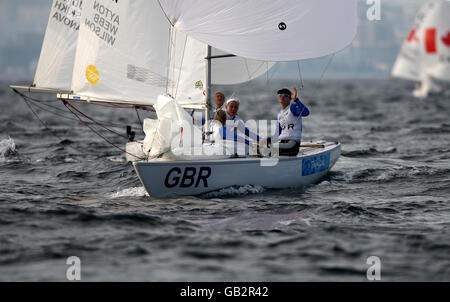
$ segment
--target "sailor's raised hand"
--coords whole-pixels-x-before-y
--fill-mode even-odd
[[[293,101],[297,99],[297,90],[295,86],[293,89],[293,91],[295,92],[291,93],[291,100],[293,100]]]

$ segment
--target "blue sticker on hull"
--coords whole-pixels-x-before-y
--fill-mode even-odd
[[[306,176],[310,175],[324,171],[328,169],[330,164],[330,153],[325,153],[327,154],[319,155],[305,159],[302,160],[302,176]]]

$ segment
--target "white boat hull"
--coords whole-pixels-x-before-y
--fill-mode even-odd
[[[233,186],[258,185],[268,188],[283,188],[302,187],[316,183],[327,174],[337,161],[341,153],[341,145],[337,143],[326,143],[324,148],[301,148],[298,157],[279,157],[276,166],[266,166],[261,162],[261,158],[236,158],[213,160],[181,161],[154,160],[146,162],[133,162],[136,172],[149,195],[155,197],[170,197],[196,195]]]

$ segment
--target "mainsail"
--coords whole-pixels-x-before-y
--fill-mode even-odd
[[[424,4],[419,11],[415,19],[415,23],[402,47],[402,49],[392,71],[393,76],[416,81],[425,81],[431,77],[437,79],[450,82],[450,2],[445,0],[431,0]]]
[[[256,78],[267,72],[274,66],[275,62],[270,62],[257,60],[247,59],[243,57],[235,56],[227,56],[227,53],[216,48],[212,48],[210,56],[218,58],[212,61],[211,80],[211,84],[216,85],[222,84],[223,85],[229,85],[243,83]]]

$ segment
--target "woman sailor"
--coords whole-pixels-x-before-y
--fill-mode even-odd
[[[251,143],[246,139],[230,131],[226,126],[227,116],[226,112],[222,110],[218,110],[215,115],[214,119],[211,124],[212,141],[217,142],[221,140],[229,140],[248,145]]]
[[[238,99],[232,98],[227,101],[225,105],[227,118],[226,126],[232,131],[240,133],[244,135],[249,138],[249,139],[258,143],[261,139],[260,136],[253,132],[247,128],[242,120],[238,117],[238,113],[240,102]]]

